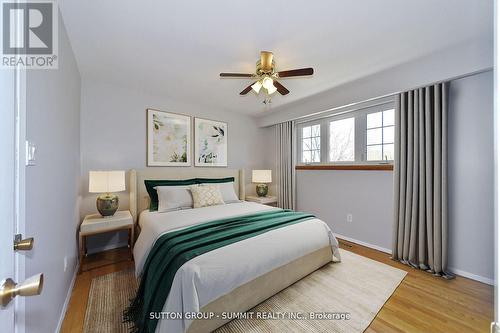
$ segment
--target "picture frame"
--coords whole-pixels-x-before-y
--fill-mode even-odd
[[[191,158],[192,116],[174,113],[148,108],[147,111],[147,166],[192,166]]]
[[[202,167],[227,167],[228,163],[227,147],[228,145],[228,124],[225,122],[195,117],[194,120],[194,156],[195,166]]]

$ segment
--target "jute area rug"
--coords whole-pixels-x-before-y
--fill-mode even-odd
[[[260,313],[287,313],[304,314],[307,318],[281,320],[245,319],[236,319],[218,329],[216,333],[271,332],[362,332],[366,329],[406,275],[406,272],[341,249],[342,262],[328,264],[255,307],[249,312]],[[126,270],[97,277],[92,280],[85,318],[84,333],[105,332],[129,332],[129,324],[122,323],[122,313],[135,293],[137,283],[132,270]],[[316,318],[310,319],[310,313],[315,313]]]

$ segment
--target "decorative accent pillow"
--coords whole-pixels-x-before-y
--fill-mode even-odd
[[[188,209],[193,208],[193,201],[191,193],[188,186],[157,186],[154,188],[157,192],[159,201],[158,204],[158,212],[166,212],[175,210]]]
[[[224,182],[226,183],[222,183],[218,184],[220,192],[221,192],[223,200],[225,204],[231,203],[240,202],[237,195],[236,194],[234,188],[234,182]],[[210,183],[202,183],[201,186],[206,186],[211,185]]]
[[[202,186],[198,185],[196,186],[190,186],[191,193],[193,198],[193,207],[196,208],[224,204],[224,200],[223,200],[221,192],[218,185],[204,185]]]
[[[145,186],[150,198],[150,205],[149,210],[154,211],[158,210],[158,196],[157,192],[153,187],[162,186],[185,186],[197,184],[196,179],[192,179],[176,180],[144,180]]]

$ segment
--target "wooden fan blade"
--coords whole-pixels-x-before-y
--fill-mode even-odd
[[[255,76],[253,74],[239,73],[220,73],[220,77],[233,77],[244,78],[251,77]]]
[[[282,78],[285,77],[304,76],[313,75],[314,71],[313,68],[301,68],[303,69],[299,69],[283,71],[278,72],[278,77]]]
[[[242,91],[241,90],[240,95],[245,95],[252,90],[252,85],[256,83],[254,82],[251,84]]]
[[[277,89],[278,92],[282,95],[287,95],[290,91],[281,84],[278,81],[274,80],[273,84]]]
[[[273,54],[272,52],[266,51],[261,51],[261,70],[264,72],[269,72],[272,70]]]

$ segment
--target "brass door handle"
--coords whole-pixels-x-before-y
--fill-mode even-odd
[[[25,280],[24,282],[17,284],[10,278],[4,280],[0,286],[0,303],[2,307],[7,306],[11,300],[12,300],[17,296],[31,296],[40,295],[42,291],[43,287],[43,274],[37,274]]]
[[[14,250],[17,251],[27,251],[32,250],[34,241],[34,239],[33,237],[24,239],[21,238],[23,237],[19,234],[15,236],[14,243]]]

